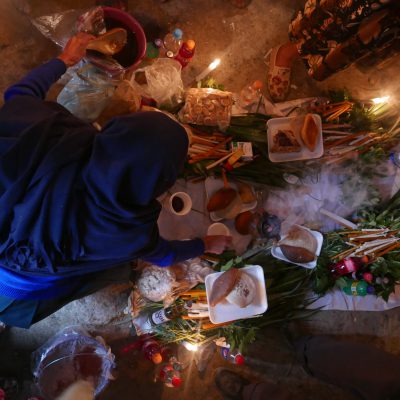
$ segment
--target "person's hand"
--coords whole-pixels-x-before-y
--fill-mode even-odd
[[[220,254],[221,254],[232,245],[232,237],[230,236],[217,235],[213,236],[206,236],[203,240],[205,244],[205,253]]]
[[[87,46],[89,42],[95,39],[95,36],[83,32],[79,32],[79,33],[69,39],[63,51],[58,58],[62,60],[66,65],[68,67],[72,66],[79,62],[85,55]]]

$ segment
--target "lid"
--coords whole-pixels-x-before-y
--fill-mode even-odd
[[[159,38],[158,38],[154,40],[154,45],[159,48],[162,47],[163,47],[163,40]]]
[[[195,47],[195,41],[190,39],[186,42],[186,46],[189,50],[193,50]]]
[[[245,361],[245,359],[243,355],[241,354],[237,354],[234,359],[235,364],[238,365],[244,365]]]
[[[252,85],[254,89],[258,90],[262,88],[263,86],[263,82],[259,80],[255,80],[257,81],[254,81],[253,85]]]
[[[174,376],[171,381],[172,386],[175,387],[179,387],[182,383],[182,379],[178,376]]]
[[[146,52],[146,57],[149,58],[157,58],[159,55],[159,49],[156,45],[151,42],[149,42],[147,43]]]
[[[182,39],[183,33],[181,29],[177,28],[173,31],[173,36],[177,39]]]
[[[152,360],[154,364],[160,364],[162,361],[162,357],[160,353],[156,353],[151,356],[151,360]]]

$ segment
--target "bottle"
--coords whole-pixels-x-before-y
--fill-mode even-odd
[[[233,364],[238,365],[242,365],[245,363],[245,359],[243,355],[237,350],[235,350],[231,351],[229,347],[223,347],[220,349],[220,353],[223,358]]]
[[[148,339],[143,343],[142,350],[143,356],[147,359],[151,361],[155,364],[160,364],[162,361],[161,349],[159,344],[156,340],[152,339]]]
[[[181,29],[177,28],[171,33],[169,33],[164,37],[163,42],[165,48],[168,56],[168,52],[171,52],[171,58],[178,54],[182,44],[182,39],[183,33]]]
[[[239,100],[239,105],[244,108],[253,104],[259,102],[260,99],[262,95],[261,90],[263,86],[263,82],[259,80],[255,80],[250,86],[247,86],[241,90]]]
[[[193,57],[194,56],[195,48],[195,42],[192,40],[188,40],[188,41],[183,43],[178,53],[175,58],[182,66],[182,68],[186,67]]]
[[[358,296],[364,296],[368,294],[373,294],[374,290],[373,286],[368,285],[368,283],[363,280],[357,281],[349,279],[346,279],[346,283],[342,285],[342,291],[347,294],[349,295]]]
[[[360,257],[348,257],[350,258],[343,259],[335,263],[330,266],[330,271],[332,275],[336,278],[338,278],[344,275],[355,273],[360,270],[361,270],[364,265],[364,260]]]
[[[151,314],[149,318],[149,321],[152,326],[162,324],[179,317],[183,314],[185,309],[184,306],[180,305],[174,305],[163,309],[161,309]]]
[[[177,387],[181,386],[182,382],[182,380],[181,375],[179,370],[176,370],[172,364],[169,363],[164,365],[159,374],[159,379],[168,387]]]

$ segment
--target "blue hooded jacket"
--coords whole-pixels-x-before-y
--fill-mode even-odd
[[[113,267],[136,258],[141,258],[163,266],[202,254],[204,250],[203,240],[198,239],[187,241],[166,241],[159,236],[157,221],[162,206],[155,199],[173,185],[186,158],[188,141],[184,128],[167,116],[158,112],[137,113],[111,120],[100,133],[91,125],[75,117],[59,104],[43,101],[49,87],[66,71],[62,60],[54,59],[35,70],[5,93],[5,104],[0,111],[0,295],[18,299],[41,299],[58,297],[79,284],[79,277],[98,271]]]

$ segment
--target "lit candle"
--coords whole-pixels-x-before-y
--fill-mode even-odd
[[[387,103],[390,98],[390,96],[386,96],[384,97],[376,98],[372,99],[372,102],[376,105],[384,103]]]
[[[220,59],[215,59],[212,63],[208,64],[210,65],[196,77],[196,81],[198,82],[205,78],[210,72],[217,68],[221,61]]]

